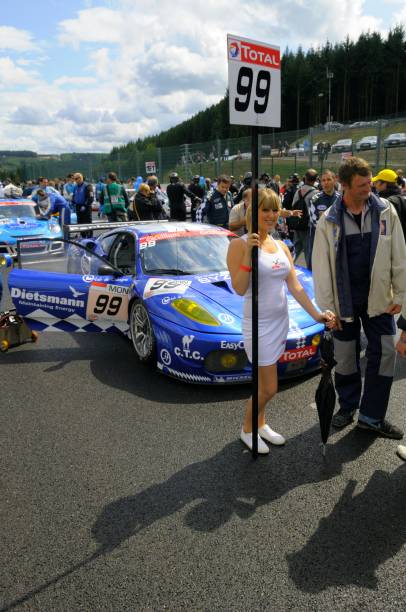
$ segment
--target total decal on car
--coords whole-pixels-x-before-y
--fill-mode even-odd
[[[164,222],[127,223],[92,224],[93,233],[104,230],[98,237],[82,239],[69,246],[65,269],[24,265],[24,258],[20,261],[21,269],[14,269],[9,276],[10,294],[17,311],[28,319],[34,330],[121,332],[129,336],[139,361],[156,366],[161,373],[189,382],[215,384],[246,382],[251,380],[251,366],[245,353],[241,328],[243,299],[234,292],[226,265],[226,257],[229,241],[236,237],[232,232],[214,226],[191,223]],[[290,326],[285,350],[278,363],[278,375],[284,378],[309,372],[319,367],[319,347],[324,327],[310,317],[288,293]],[[297,270],[309,296],[313,298],[312,274],[304,268]],[[72,236],[85,226],[70,226],[69,231]]]
[[[35,212],[35,203],[28,199],[18,198],[20,199],[0,199],[0,253],[6,253],[14,257],[17,255],[17,241],[20,240],[20,248],[33,254],[42,254],[50,252],[55,252],[59,253],[63,252],[63,243],[57,240],[57,238],[62,238],[62,230],[57,219],[53,217],[49,220],[37,219]]]

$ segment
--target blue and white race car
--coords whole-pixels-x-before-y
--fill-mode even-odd
[[[53,217],[49,220],[37,219],[35,212],[35,204],[32,200],[20,198],[18,199],[0,199],[0,253],[6,253],[14,257],[17,255],[17,241],[26,238],[35,238],[26,242],[21,240],[20,247],[21,249],[36,255],[50,253],[63,253],[64,247],[63,242],[54,240],[56,238],[62,238],[62,230],[57,218]]]
[[[105,229],[99,237],[82,239],[69,247],[65,268],[50,262],[48,269],[31,266],[28,258],[20,257],[22,268],[13,270],[9,276],[10,294],[18,313],[27,318],[32,328],[37,330],[122,332],[128,334],[140,361],[153,364],[164,374],[189,382],[213,384],[244,382],[251,380],[251,366],[244,350],[241,328],[243,299],[233,291],[226,265],[226,255],[229,242],[234,236],[231,232],[214,226],[191,223],[153,222],[92,224],[93,231]],[[278,364],[279,377],[288,377],[309,372],[319,367],[319,347],[324,327],[310,318],[294,299],[289,295],[290,328],[285,351]],[[313,299],[313,286],[310,271],[297,267],[297,273],[309,296]],[[71,232],[78,231],[85,226],[70,226]]]

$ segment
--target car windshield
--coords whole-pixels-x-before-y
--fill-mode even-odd
[[[27,205],[21,204],[16,205],[15,203],[10,205],[0,205],[0,219],[7,219],[19,217],[35,217],[35,212],[33,206],[28,204]]]
[[[227,271],[226,256],[231,235],[216,233],[209,235],[200,235],[192,234],[188,236],[183,234],[175,237],[163,237],[160,233],[158,241],[152,236],[140,238],[140,251],[141,261],[144,273],[158,275],[175,275]]]

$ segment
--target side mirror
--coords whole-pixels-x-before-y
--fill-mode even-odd
[[[107,264],[103,264],[99,267],[98,271],[98,275],[101,276],[109,276],[118,277],[122,275],[116,270],[109,265]]]

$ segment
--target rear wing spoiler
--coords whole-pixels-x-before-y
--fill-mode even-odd
[[[109,231],[118,228],[130,228],[141,225],[146,226],[155,224],[168,223],[168,220],[145,220],[147,221],[113,222],[107,222],[105,221],[86,224],[76,224],[66,225],[63,227],[64,239],[68,240],[72,235],[76,235],[86,231]]]

